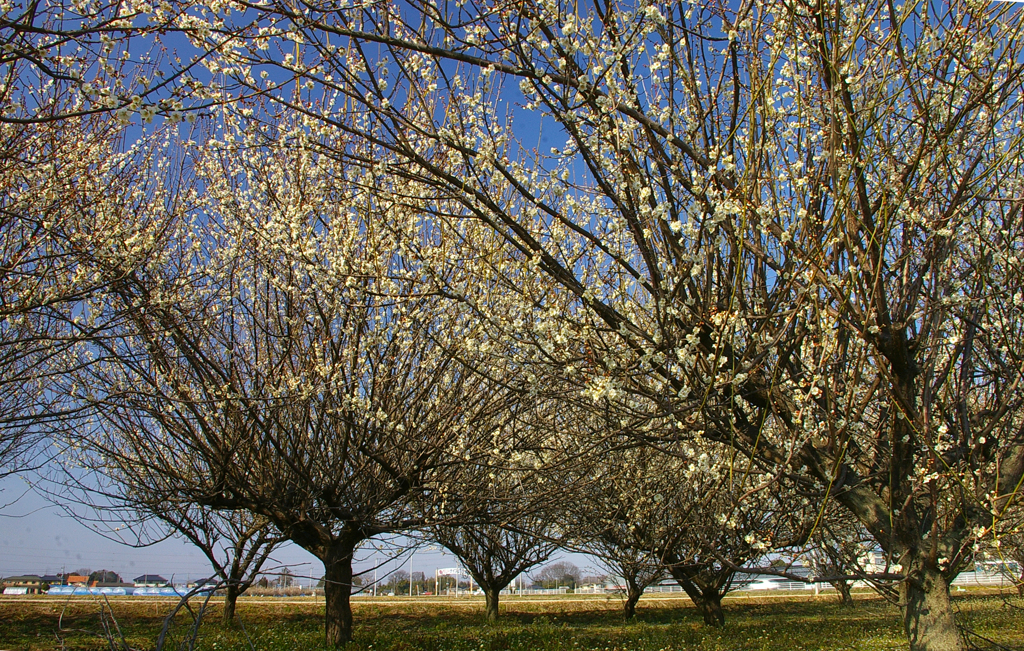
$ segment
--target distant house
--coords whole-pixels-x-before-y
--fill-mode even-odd
[[[166,587],[170,584],[168,580],[159,575],[152,575],[147,574],[134,578],[134,587]]]
[[[89,587],[124,587],[133,585],[124,583],[121,577],[115,572],[108,570],[99,570],[101,571],[92,572],[89,577]]]
[[[68,585],[81,586],[87,586],[89,581],[89,577],[88,576],[73,574],[63,575],[64,584]]]
[[[35,575],[10,576],[2,581],[3,594],[7,595],[28,594],[39,594],[45,590],[45,586],[42,577]]]

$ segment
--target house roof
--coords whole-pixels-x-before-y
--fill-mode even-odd
[[[22,575],[18,576],[14,576],[6,577],[2,580],[5,582],[41,582],[42,578],[37,575]]]
[[[166,579],[159,575],[152,575],[146,574],[135,578],[134,581],[136,583],[168,583],[167,579]]]

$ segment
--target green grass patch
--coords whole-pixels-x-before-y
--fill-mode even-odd
[[[635,621],[625,622],[619,612],[620,602],[616,598],[546,600],[506,599],[499,624],[487,624],[480,600],[355,603],[356,634],[350,651],[551,651],[574,650],[631,651],[808,649],[813,650],[905,649],[898,609],[878,599],[860,599],[853,607],[843,608],[830,600],[761,598],[726,601],[726,628],[707,628],[685,599],[642,599]],[[172,603],[125,598],[105,602],[94,597],[9,599],[0,600],[0,649],[13,651],[109,649],[123,638],[129,648],[152,649]],[[200,622],[197,648],[207,651],[323,649],[323,604],[310,601],[241,599],[238,609],[244,628],[223,629],[216,600]],[[1024,648],[1024,603],[1017,597],[966,595],[954,598],[962,622],[976,634],[1010,648]],[[184,610],[172,621],[167,649],[179,649],[195,624],[194,614]]]

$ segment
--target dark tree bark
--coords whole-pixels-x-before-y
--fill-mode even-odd
[[[852,591],[850,582],[845,580],[837,580],[832,583],[833,587],[837,590],[840,603],[844,606],[853,606]]]
[[[234,624],[234,608],[239,600],[239,588],[237,583],[228,583],[227,588],[224,592],[224,628],[231,628]]]
[[[721,605],[722,596],[714,592],[708,592],[702,593],[700,597],[694,600],[702,615],[704,623],[709,626],[718,628],[723,627],[725,622],[724,615]]]
[[[907,578],[901,585],[900,600],[903,612],[904,628],[912,651],[958,651],[964,648],[956,625],[949,592],[949,581],[946,576],[931,565],[927,559],[912,558],[908,569]]]
[[[718,628],[723,627],[725,622],[724,614],[721,605],[723,595],[718,584],[707,584],[689,577],[677,571],[672,571],[674,577],[700,612],[706,625]]]
[[[230,628],[235,625],[237,599],[240,593],[239,585],[233,581],[229,581],[225,590],[223,617],[223,627]]]
[[[496,586],[490,585],[485,586],[481,585],[484,591],[486,600],[486,617],[489,622],[497,622],[499,613],[499,596],[501,588]]]
[[[237,548],[226,578],[226,586],[224,594],[224,609],[222,622],[223,628],[232,628],[237,624],[236,613],[237,598],[251,587],[255,574],[259,569],[275,543],[267,547],[261,544],[251,548],[243,557],[240,544]],[[252,568],[251,572],[247,572],[247,568]],[[255,556],[260,556],[254,562]]]
[[[634,618],[636,605],[640,598],[643,592],[643,588],[637,584],[636,580],[631,580],[628,576],[626,579],[627,583],[626,598],[624,605],[624,615],[627,620]]]
[[[352,558],[355,545],[346,540],[332,545],[322,559],[325,567],[324,583],[325,605],[325,628],[327,644],[340,647],[352,641],[353,621],[350,599],[352,582]]]

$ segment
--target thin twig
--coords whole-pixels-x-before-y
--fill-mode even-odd
[[[121,644],[124,649],[129,649],[129,646],[120,628],[106,594],[102,595],[102,596],[107,608],[109,612],[110,618],[121,641]]]

